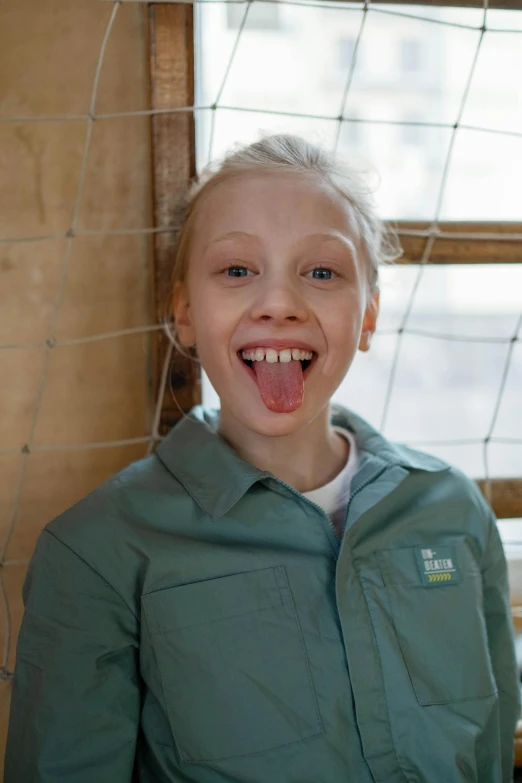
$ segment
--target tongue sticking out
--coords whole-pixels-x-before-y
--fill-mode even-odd
[[[253,368],[255,372],[260,393],[266,407],[270,410],[278,413],[291,412],[297,409],[302,403],[304,395],[304,384],[302,367],[300,360],[293,360],[289,362],[276,362],[272,363],[264,361],[253,361]]]

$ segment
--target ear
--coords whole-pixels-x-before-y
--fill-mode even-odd
[[[196,343],[195,331],[191,316],[191,309],[187,286],[180,281],[175,284],[173,295],[173,310],[177,334],[182,345],[187,346],[192,346]]]
[[[376,327],[379,310],[380,293],[378,289],[371,297],[367,305],[363,320],[362,329],[359,345],[359,350],[364,351],[368,351],[370,347],[370,341]]]

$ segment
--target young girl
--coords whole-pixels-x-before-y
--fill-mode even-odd
[[[470,478],[441,460],[387,440],[356,413],[329,403],[358,350],[368,351],[379,311],[378,267],[387,253],[383,229],[359,180],[320,149],[295,136],[271,136],[229,155],[192,193],[173,272],[173,303],[177,336],[183,346],[194,346],[222,402],[220,411],[195,407],[148,457],[130,465],[47,525],[39,537],[24,586],[25,614],[18,642],[5,769],[5,783],[472,783],[505,783],[512,780],[513,736],[520,709],[505,561],[493,513]]]

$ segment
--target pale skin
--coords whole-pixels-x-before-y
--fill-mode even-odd
[[[175,288],[173,306],[180,343],[186,346],[196,345],[201,363],[221,400],[220,434],[246,461],[274,475],[302,493],[326,484],[338,474],[348,458],[349,443],[334,432],[329,421],[329,400],[348,371],[357,350],[368,351],[379,311],[379,292],[369,293],[367,270],[351,205],[312,174],[245,174],[220,184],[200,206],[192,242],[186,279]],[[290,413],[275,413],[265,406],[255,382],[249,377],[238,353],[245,344],[254,342],[261,347],[270,338],[285,340],[291,348],[295,339],[307,342],[318,355],[304,385],[304,403]]]

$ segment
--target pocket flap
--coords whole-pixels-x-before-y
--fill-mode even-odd
[[[282,603],[277,577],[284,579],[283,566],[273,567],[226,576],[178,586],[143,595],[142,598],[151,634],[160,634],[191,626],[213,622],[252,612],[271,608]]]
[[[480,571],[468,547],[461,541],[442,542],[439,547],[432,550],[419,547],[408,547],[377,551],[376,554],[379,566],[384,582],[388,586],[399,585],[423,588],[428,584],[424,570],[420,565],[423,558],[423,553],[432,553],[434,559],[426,561],[436,564],[441,563],[440,569],[446,570],[450,567],[446,558],[451,557],[451,568],[454,578],[446,582],[434,583],[448,586],[458,583],[463,578],[480,576]],[[442,560],[436,560],[440,553]]]

